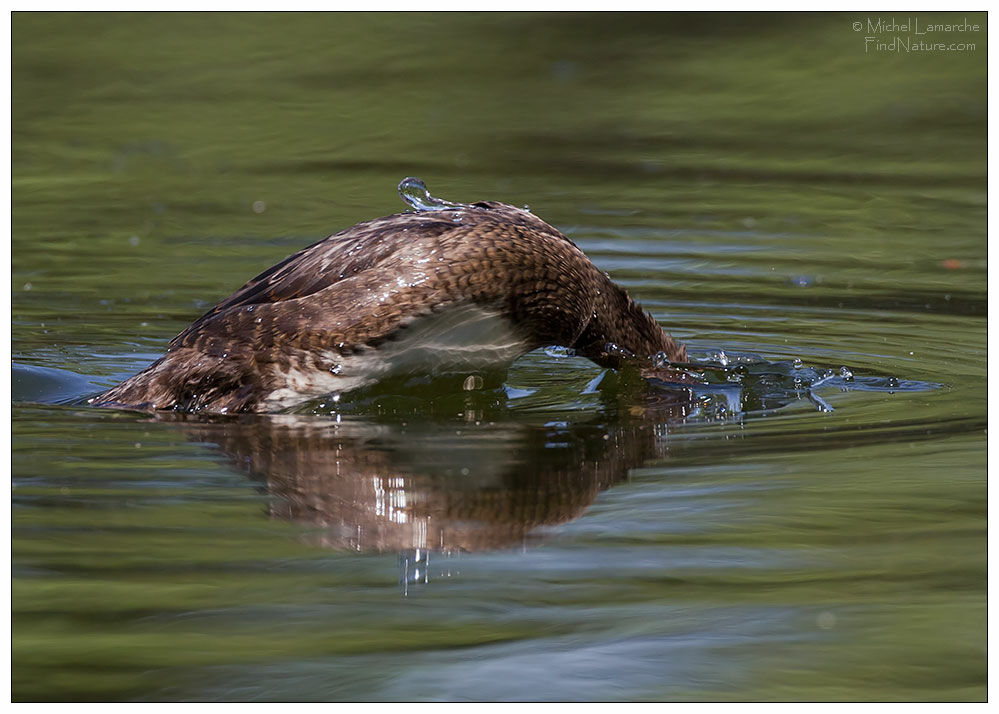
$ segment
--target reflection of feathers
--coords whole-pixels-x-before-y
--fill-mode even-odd
[[[148,369],[97,397],[94,404],[213,412],[268,411],[377,379],[378,369],[369,374],[366,360],[388,341],[400,342],[400,330],[415,329],[419,318],[470,304],[496,317],[497,335],[476,334],[479,346],[506,344],[509,348],[483,358],[507,360],[546,343],[570,346],[602,365],[618,366],[621,353],[606,350],[609,342],[641,357],[664,351],[672,361],[683,361],[684,350],[562,234],[527,211],[494,202],[483,202],[452,210],[398,214],[362,223],[305,248],[257,276],[188,327],[170,343],[167,354]],[[461,335],[450,331],[449,340]]]
[[[474,438],[474,429],[456,437],[451,429],[429,424],[405,428],[344,419],[334,430],[329,423],[284,414],[245,422],[187,422],[183,428],[197,441],[217,443],[235,466],[267,485],[273,517],[317,525],[323,529],[314,535],[324,546],[347,550],[386,551],[414,548],[477,550],[515,546],[539,527],[556,525],[578,518],[602,490],[625,478],[629,470],[663,454],[653,424],[625,425],[608,429],[605,425],[580,424],[550,428],[508,424],[490,425],[488,444]]]

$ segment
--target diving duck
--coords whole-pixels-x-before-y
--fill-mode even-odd
[[[95,406],[218,413],[279,411],[327,394],[347,392],[395,373],[458,367],[472,369],[508,363],[525,352],[547,345],[562,345],[604,367],[618,368],[628,362],[662,366],[687,360],[684,346],[676,342],[566,236],[528,211],[495,201],[460,204],[433,198],[421,180],[409,177],[399,184],[399,193],[412,210],[357,224],[299,251],[260,274],[195,321],[170,342],[166,354],[143,371],[90,400]]]

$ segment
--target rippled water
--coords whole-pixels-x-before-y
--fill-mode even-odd
[[[973,52],[866,56],[848,15],[743,16],[433,15],[268,15],[15,15],[13,23],[12,418],[12,687],[18,700],[983,700],[986,696],[986,36]],[[263,268],[330,232],[401,209],[394,186],[406,175],[420,176],[448,200],[523,203],[564,232],[685,344],[710,385],[684,391],[603,370],[558,348],[530,353],[500,373],[395,380],[286,414],[213,419],[89,409],[84,398],[151,363],[184,326]]]

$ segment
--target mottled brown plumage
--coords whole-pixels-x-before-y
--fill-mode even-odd
[[[92,400],[95,405],[230,413],[273,410],[296,401],[300,403],[350,384],[345,360],[352,355],[364,357],[401,338],[418,318],[466,305],[494,312],[512,324],[518,354],[548,344],[568,346],[602,366],[618,367],[632,355],[643,358],[662,352],[672,361],[685,361],[685,350],[586,257],[569,239],[530,212],[497,202],[481,202],[447,209],[401,213],[358,224],[308,247],[260,274],[188,327],[170,343],[167,353],[150,367]]]

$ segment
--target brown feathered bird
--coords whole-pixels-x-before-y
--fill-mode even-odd
[[[600,365],[616,368],[629,361],[685,362],[685,350],[586,257],[572,241],[528,211],[494,201],[456,204],[432,198],[418,179],[404,179],[399,192],[415,210],[360,223],[301,250],[257,276],[205,314],[172,340],[165,355],[146,369],[91,400],[94,405],[156,410],[166,409],[218,413],[277,411],[324,395],[349,391],[393,373],[502,364],[545,344],[567,346]]]

